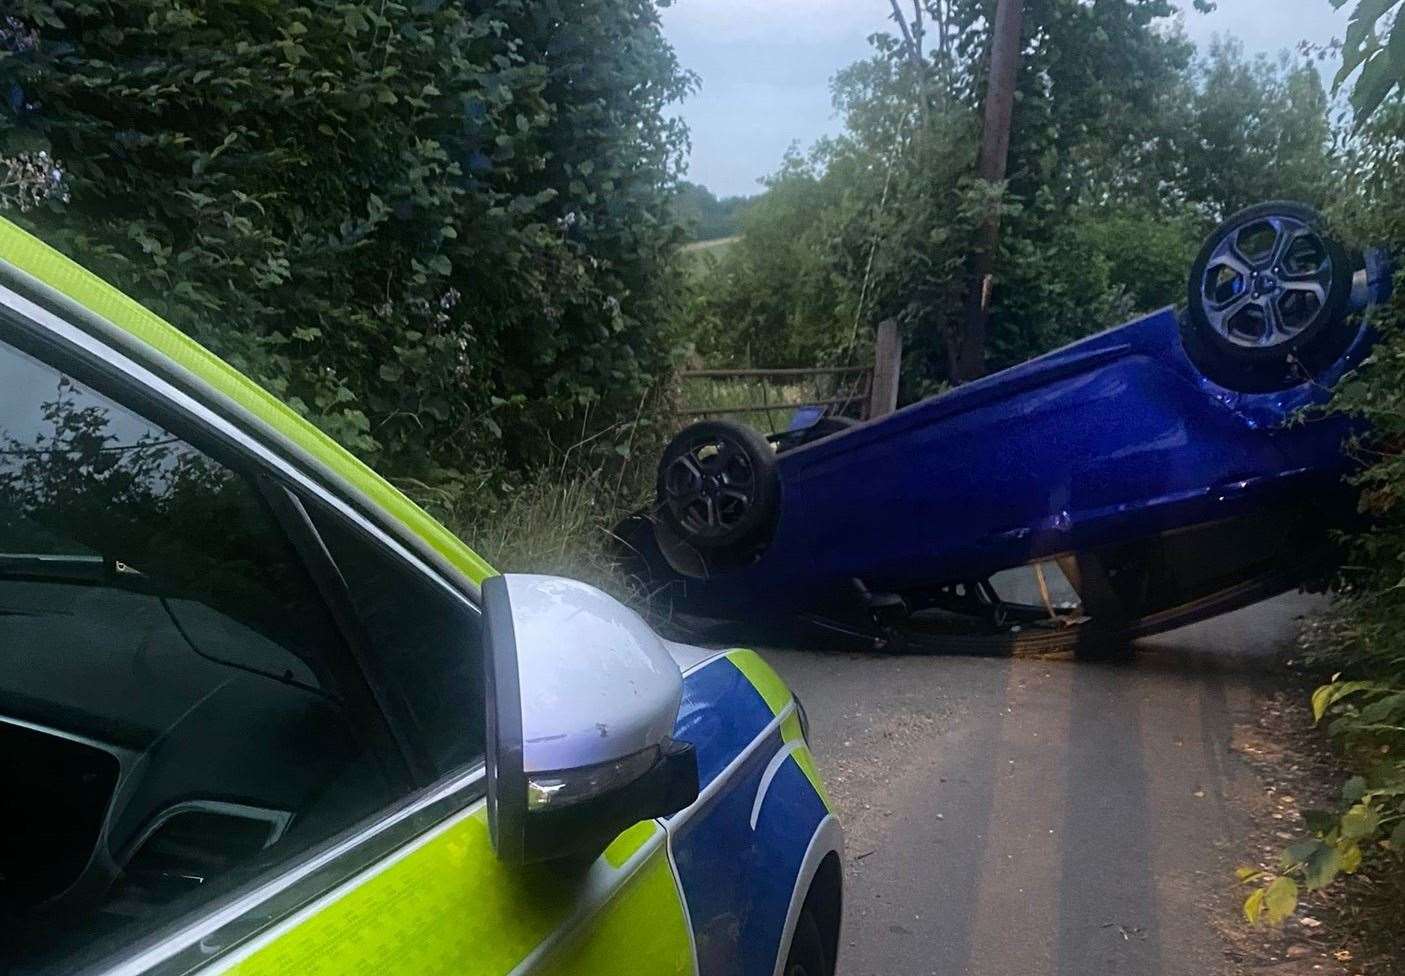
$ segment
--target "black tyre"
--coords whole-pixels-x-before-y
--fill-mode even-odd
[[[763,436],[750,427],[726,421],[700,421],[682,430],[668,445],[661,460],[656,483],[660,522],[683,542],[703,552],[737,554],[756,549],[768,539],[779,515],[780,482],[775,453]]]
[[[783,976],[832,976],[834,968],[827,956],[818,924],[808,907],[801,910],[783,972]]]
[[[1299,385],[1344,354],[1356,332],[1348,317],[1353,270],[1346,249],[1326,235],[1322,215],[1302,204],[1278,200],[1248,208],[1231,216],[1208,237],[1191,269],[1182,334],[1188,356],[1207,377],[1222,386],[1244,392],[1263,392]]]

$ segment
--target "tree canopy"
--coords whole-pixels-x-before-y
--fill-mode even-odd
[[[832,84],[834,103],[845,123],[843,134],[786,158],[744,223],[744,237],[718,264],[695,305],[706,355],[767,365],[804,365],[853,357],[883,318],[897,318],[905,330],[905,399],[939,388],[951,376],[950,338],[962,324],[976,230],[993,211],[1003,218],[987,350],[992,369],[1007,366],[1141,311],[1179,301],[1192,253],[1214,220],[1253,201],[1284,196],[1324,201],[1332,168],[1328,100],[1314,65],[1296,58],[1247,57],[1235,42],[1217,42],[1200,55],[1167,18],[1175,9],[1167,0],[1028,0],[1006,183],[993,187],[976,179],[977,139],[994,0],[919,0],[903,33],[877,35],[871,56],[838,72]]]

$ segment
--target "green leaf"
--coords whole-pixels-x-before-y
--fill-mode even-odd
[[[1320,687],[1314,691],[1311,700],[1315,720],[1320,721],[1330,706],[1347,697],[1363,691],[1376,690],[1381,687],[1375,682],[1369,681],[1354,681],[1350,682],[1336,682]]]
[[[1393,6],[1401,0],[1360,0],[1349,20],[1343,43],[1345,51],[1355,50],[1367,43],[1373,32],[1376,22]]]
[[[1358,720],[1362,725],[1369,725],[1373,723],[1387,723],[1397,715],[1405,716],[1405,693],[1396,692],[1384,696],[1361,708]]]
[[[362,12],[354,7],[350,7],[346,10],[343,22],[346,33],[353,36],[370,29],[370,24]]]
[[[0,129],[0,149],[10,153],[36,153],[40,151],[51,151],[52,147],[49,140],[41,133],[29,128],[14,127],[16,128]]]
[[[1402,68],[1405,68],[1405,27],[1397,15],[1397,19],[1392,26],[1391,32],[1386,44],[1386,51],[1396,69],[1398,75]]]
[[[1315,722],[1320,722],[1331,702],[1337,684],[1329,684],[1317,688],[1311,695],[1311,706]]]
[[[1314,838],[1293,844],[1280,857],[1280,865],[1284,871],[1304,863],[1317,853],[1324,846],[1321,841]]]
[[[1306,860],[1304,867],[1304,878],[1306,886],[1313,891],[1325,887],[1335,879],[1342,866],[1337,848],[1319,844],[1317,848]]]
[[[1339,815],[1334,811],[1318,809],[1304,809],[1301,814],[1305,823],[1309,830],[1316,834],[1326,834],[1338,825]]]
[[[1290,917],[1297,907],[1299,886],[1292,879],[1280,876],[1271,883],[1266,890],[1264,899],[1265,917],[1270,924],[1280,924]]]
[[[1246,921],[1252,925],[1257,924],[1263,911],[1267,889],[1261,888],[1251,893],[1243,904],[1243,913]]]
[[[1342,817],[1341,824],[1342,838],[1349,840],[1363,840],[1372,837],[1376,832],[1380,823],[1380,818],[1378,812],[1368,804],[1359,803],[1354,806]]]
[[[1399,82],[1399,71],[1393,66],[1389,53],[1383,50],[1377,53],[1366,62],[1350,96],[1350,101],[1353,107],[1358,129],[1380,105],[1389,93]]]
[[[1353,804],[1359,801],[1365,794],[1367,790],[1366,780],[1360,776],[1353,776],[1345,782],[1342,793],[1344,801],[1349,804]]]
[[[1358,844],[1350,842],[1345,842],[1336,848],[1340,870],[1347,874],[1354,874],[1360,866],[1362,859],[1362,851]]]
[[[1263,870],[1257,868],[1241,866],[1235,869],[1235,873],[1237,880],[1241,883],[1248,883],[1260,877],[1264,874]]]
[[[1405,819],[1401,819],[1397,824],[1390,837],[1389,843],[1394,851],[1401,852],[1405,852]]]

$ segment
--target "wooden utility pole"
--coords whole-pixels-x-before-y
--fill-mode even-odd
[[[865,419],[872,419],[890,414],[896,410],[898,397],[901,370],[902,348],[901,334],[896,320],[890,318],[878,323],[875,347],[875,366],[872,378],[868,408]]]
[[[1014,97],[1017,83],[1022,44],[1023,0],[998,0],[992,32],[991,54],[982,143],[978,166],[978,178],[993,183],[1003,181],[1006,174]],[[972,280],[964,326],[949,352],[949,363],[953,380],[959,383],[979,378],[985,371],[986,330],[995,254],[999,238],[999,216],[997,212],[982,226],[972,264]]]

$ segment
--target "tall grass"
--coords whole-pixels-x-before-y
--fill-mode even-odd
[[[554,454],[534,470],[494,489],[463,492],[447,505],[442,498],[436,507],[452,528],[499,571],[563,576],[590,582],[627,603],[642,604],[641,596],[617,564],[619,549],[614,530],[621,520],[652,505],[656,464],[669,430],[663,423],[668,414],[662,395],[644,400],[634,421],[605,428]]]
[[[639,596],[617,566],[614,527],[627,515],[648,506],[650,494],[643,486],[640,471],[649,465],[644,460],[637,464],[593,466],[583,460],[543,470],[540,475],[527,481],[501,502],[491,526],[481,526],[475,539],[479,552],[499,570],[563,576],[587,581],[628,602],[635,602]]]
[[[695,379],[677,380],[642,406],[634,422],[602,430],[559,452],[528,475],[492,490],[463,491],[454,498],[428,498],[432,508],[485,558],[500,571],[556,575],[584,580],[644,610],[650,598],[617,565],[620,548],[614,530],[627,515],[649,509],[654,503],[657,464],[667,440],[696,418],[678,416],[681,405],[720,410],[708,416],[737,420],[766,433],[786,430],[795,409],[786,405],[771,413],[729,413],[726,408],[767,402],[789,404],[834,396],[812,380],[780,386],[748,380]]]

